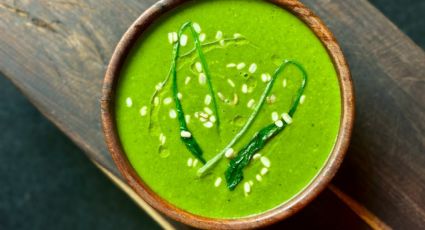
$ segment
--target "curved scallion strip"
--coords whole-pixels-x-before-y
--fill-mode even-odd
[[[298,63],[292,60],[285,60],[276,70],[273,75],[271,80],[266,87],[266,88],[260,98],[259,102],[245,124],[225,148],[210,160],[202,167],[197,172],[198,176],[202,176],[222,159],[226,151],[232,147],[246,132],[249,128],[257,116],[263,105],[267,97],[270,93],[277,78],[280,74],[287,66],[291,64],[297,67],[301,71],[303,78],[302,86],[297,93],[297,96],[291,109],[290,110],[289,115],[292,116],[296,109],[299,103],[300,98],[305,87],[307,80],[307,74],[303,67]]]

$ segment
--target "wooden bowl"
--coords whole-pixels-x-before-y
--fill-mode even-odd
[[[271,210],[261,214],[244,218],[232,219],[215,219],[198,216],[176,207],[160,197],[151,190],[137,174],[129,162],[122,148],[117,132],[115,120],[115,109],[114,102],[117,83],[120,75],[121,67],[134,44],[151,23],[163,14],[190,0],[164,0],[157,3],[142,14],[130,27],[124,35],[116,48],[108,67],[104,81],[101,105],[103,129],[109,150],[120,172],[134,191],[149,204],[164,214],[178,221],[199,228],[234,229],[262,227],[284,219],[292,215],[308,204],[326,187],[337,171],[348,147],[353,125],[354,115],[354,104],[353,89],[349,69],[342,52],[333,35],[320,19],[316,16],[305,6],[296,0],[268,0],[268,1],[285,9],[299,18],[316,34],[326,48],[332,60],[338,75],[342,98],[342,111],[340,128],[336,143],[325,165],[311,183],[302,191],[290,200]]]

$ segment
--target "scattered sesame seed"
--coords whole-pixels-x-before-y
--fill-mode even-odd
[[[279,116],[277,112],[272,112],[271,116],[273,121],[277,122],[275,121],[279,120]]]
[[[194,114],[195,118],[199,118],[199,112],[195,112]]]
[[[217,187],[219,187],[222,181],[222,179],[223,178],[219,177],[215,180],[214,186]]]
[[[260,174],[264,176],[265,175],[268,173],[268,168],[262,168],[260,172]]]
[[[161,82],[159,83],[155,86],[156,91],[157,90],[161,90],[163,86]]]
[[[189,115],[185,115],[185,120],[187,124],[190,123],[191,116]]]
[[[248,86],[245,84],[243,84],[242,87],[242,89],[241,89],[243,93],[246,93],[244,94],[248,93]]]
[[[207,118],[201,117],[199,118],[201,122],[207,122],[209,120]]]
[[[161,145],[164,145],[166,141],[166,136],[162,133],[160,133],[159,138],[159,139],[161,143]]]
[[[266,98],[267,99],[267,103],[272,104],[276,102],[276,97],[273,93],[272,95]]]
[[[303,94],[300,98],[300,104],[304,104],[306,96],[304,95]]]
[[[252,180],[251,181],[250,179],[249,183],[252,187],[254,183]]]
[[[180,38],[180,45],[182,46],[186,46],[187,44],[188,39],[187,35],[183,34]]]
[[[226,150],[225,155],[226,158],[229,158],[233,157],[234,153],[234,149],[232,148],[230,148]]]
[[[206,40],[206,35],[207,34],[203,33],[199,35],[199,39],[202,43],[203,42]]]
[[[193,162],[193,167],[196,167],[198,163],[198,159],[195,159]]]
[[[147,106],[143,106],[140,110],[140,112],[139,110],[140,114],[142,117],[147,115]]]
[[[206,121],[203,125],[205,126],[203,127],[209,128],[213,127],[213,123],[209,121],[207,123]]]
[[[201,31],[201,28],[199,24],[195,22],[192,24],[194,30],[198,33],[202,32]]]
[[[284,126],[284,124],[282,120],[277,120],[275,123],[276,126],[280,128]]]
[[[228,84],[232,87],[234,88],[235,87],[235,83],[230,79],[227,79]]]
[[[220,40],[220,42],[219,42],[221,46],[224,46],[225,44],[225,40]]]
[[[155,97],[154,100],[154,105],[157,106],[159,105],[160,99],[157,97]]]
[[[188,167],[192,167],[193,161],[192,157],[191,159],[190,157],[187,161],[187,165]]]
[[[209,116],[207,113],[201,112],[198,114],[203,118],[207,119]]]
[[[219,40],[220,39],[222,39],[223,35],[222,31],[217,31],[215,38]]]
[[[177,116],[176,111],[173,109],[172,108],[169,112],[169,114],[170,118],[175,119]]]
[[[178,93],[177,96],[179,100],[181,100],[183,96],[181,93]]]
[[[184,131],[181,131],[180,135],[181,133],[181,137],[185,138],[189,138],[193,135],[188,131],[182,130]]]
[[[204,73],[200,73],[199,76],[199,82],[202,86],[203,85],[206,83],[206,75]]]
[[[282,85],[283,83],[283,87],[286,88],[287,86],[287,79],[284,79]]]
[[[220,92],[217,93],[217,94],[220,99],[224,101],[225,99],[224,95]]]
[[[242,62],[242,63],[237,64],[236,68],[239,70],[243,69],[244,67],[245,69],[246,64]]]
[[[290,115],[286,113],[283,113],[282,116],[283,119],[288,125],[292,123],[293,121]]]
[[[250,99],[247,104],[247,107],[252,109],[254,107],[255,101],[254,99]]]
[[[236,32],[233,36],[235,37],[233,38],[240,38],[243,36],[241,34],[237,33]]]
[[[171,103],[172,102],[172,98],[168,97],[164,99],[163,102],[166,106],[167,105]]]
[[[249,195],[247,194],[251,192],[251,184],[250,186],[249,182],[245,182],[244,185],[244,189],[245,195]]]
[[[210,105],[210,104],[212,100],[212,99],[211,95],[207,94],[205,97],[204,101],[205,105]]]
[[[172,33],[173,37],[173,43],[177,42],[178,40],[178,36],[177,32],[174,32]]]
[[[214,113],[213,112],[209,107],[204,107],[204,111],[208,114],[210,115]]]
[[[185,85],[188,85],[191,79],[191,77],[187,76],[185,80]]]
[[[216,117],[213,115],[211,115],[209,119],[209,121],[215,123],[216,121]]]
[[[261,154],[260,153],[256,153],[255,155],[254,153],[253,159],[256,160],[260,158],[261,158]]]
[[[171,45],[174,41],[173,37],[173,33],[171,32],[169,32],[168,35],[168,40]]]
[[[261,78],[263,82],[267,82],[268,80],[268,75],[265,73],[264,72],[261,76]]]
[[[127,98],[126,99],[126,103],[127,107],[132,107],[133,103],[132,99],[129,97]]]
[[[256,176],[256,180],[260,182],[262,181],[262,176],[258,174]]]
[[[255,73],[257,69],[257,65],[254,63],[252,63],[249,68],[249,72],[251,73]]]
[[[232,68],[236,67],[236,64],[234,63],[230,63],[225,66],[228,68]]]
[[[262,163],[265,167],[269,168],[271,164],[270,160],[266,157],[264,156],[263,155],[260,159]]]
[[[196,69],[198,72],[202,72],[202,68],[203,70],[202,65],[200,62],[196,62],[195,65]]]

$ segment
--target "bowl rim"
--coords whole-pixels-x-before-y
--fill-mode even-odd
[[[308,204],[324,190],[336,173],[343,159],[348,148],[353,127],[355,110],[354,105],[354,91],[349,68],[341,49],[333,35],[323,22],[308,8],[297,0],[264,0],[282,8],[291,13],[306,24],[320,40],[326,49],[334,65],[339,81],[342,108],[340,126],[337,138],[331,153],[323,167],[307,186],[291,199],[272,209],[263,213],[251,216],[234,219],[209,218],[196,215],[175,206],[162,198],[150,189],[137,174],[124,153],[115,124],[115,106],[114,102],[116,86],[121,72],[121,67],[134,44],[153,22],[163,14],[183,4],[194,0],[161,0],[146,10],[127,30],[119,42],[108,65],[103,84],[101,102],[101,117],[104,135],[110,153],[118,169],[130,187],[145,201],[151,206],[172,219],[197,228],[232,229],[257,228],[275,223],[292,215]]]

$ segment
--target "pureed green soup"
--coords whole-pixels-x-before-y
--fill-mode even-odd
[[[325,48],[311,30],[296,17],[283,9],[264,1],[228,0],[203,0],[185,4],[162,17],[152,25],[139,40],[128,57],[120,77],[116,99],[116,118],[120,140],[132,166],[153,191],[172,204],[191,213],[212,218],[234,218],[255,215],[274,208],[291,199],[311,182],[324,165],[333,148],[339,129],[341,109],[340,90],[335,68]]]

